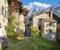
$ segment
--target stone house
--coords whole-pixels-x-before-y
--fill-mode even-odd
[[[4,41],[7,41],[5,39],[7,35],[6,33],[5,27],[7,26],[7,23],[8,23],[8,3],[7,0],[0,0],[0,49],[2,47],[2,43],[3,45],[7,43],[4,43]],[[4,43],[4,44],[3,43]]]
[[[53,19],[57,21],[57,40],[59,40],[60,42],[60,7],[57,7],[53,13]]]
[[[2,37],[6,36],[6,32],[5,27],[7,26],[8,18],[8,4],[7,0],[0,0],[0,36],[4,36]]]
[[[59,19],[60,21],[59,16],[56,16],[54,12],[55,10],[53,10],[49,8],[49,9],[46,9],[40,12],[38,12],[35,10],[32,16],[31,16],[31,18],[29,19],[30,23],[28,24],[29,27],[30,25],[33,26],[35,29],[39,29],[40,30],[40,33],[39,33],[44,38],[48,39],[48,40],[56,41],[58,36],[58,33],[57,33],[58,27],[60,29],[58,25],[58,20],[57,19]],[[56,9],[57,10],[57,9]],[[54,15],[55,15],[55,16]],[[57,18],[57,19],[56,18]]]
[[[9,9],[9,17],[11,15],[15,16],[15,23],[18,23],[18,25],[14,25],[17,27],[24,32],[25,32],[25,21],[24,23],[25,19],[26,16],[28,12],[29,11],[25,8],[23,8],[22,2],[17,1],[19,0],[8,0],[8,6],[9,4],[8,8],[9,7],[8,11]]]

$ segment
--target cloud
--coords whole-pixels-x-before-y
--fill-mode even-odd
[[[24,7],[30,10],[34,8],[34,6],[42,8],[44,8],[44,9],[52,5],[48,4],[47,4],[39,2],[33,2],[31,3],[27,4],[29,5],[23,6]]]

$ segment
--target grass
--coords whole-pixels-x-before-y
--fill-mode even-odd
[[[8,47],[9,46],[4,46],[2,50],[6,50]]]
[[[20,42],[20,44],[15,46],[15,47],[10,48],[10,50],[36,50],[34,46],[33,45],[30,40],[24,40],[24,42],[23,40],[21,44]]]
[[[29,39],[25,39],[19,42],[22,42],[18,44],[14,42],[15,44],[15,46],[8,49],[11,50],[60,50],[60,49],[59,45],[60,47],[59,43],[50,41],[40,37],[30,37]]]
[[[8,41],[9,41],[13,44],[15,44],[21,41],[13,38],[8,37]]]
[[[5,50],[9,47],[8,46],[4,46],[4,47],[0,49],[1,50]]]
[[[9,37],[7,38],[8,40],[9,41],[13,44],[15,44],[23,40],[25,38],[23,37],[17,37],[13,38]]]
[[[33,43],[35,43],[36,46],[38,46],[38,50],[59,50],[60,49],[59,45],[60,46],[57,42],[53,42],[40,37],[32,37],[31,39]]]

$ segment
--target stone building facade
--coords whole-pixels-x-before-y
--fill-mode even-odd
[[[6,36],[3,34],[6,34],[5,26],[7,26],[8,18],[8,4],[7,0],[0,0],[0,36],[4,36],[2,37]]]
[[[53,16],[53,20],[54,18],[57,22],[57,40],[59,40],[60,42],[60,7],[57,7],[54,12]]]
[[[7,44],[3,42],[6,41],[5,39],[7,35],[6,32],[5,28],[6,28],[8,21],[8,1],[6,0],[0,0],[0,48],[3,48],[1,47]],[[4,44],[3,45],[3,43],[4,43]]]
[[[60,7],[56,7],[55,9],[51,8],[45,9],[47,10],[42,11],[39,13],[36,12],[38,11],[34,11],[34,12],[29,21],[30,21],[30,24],[28,25],[31,25],[35,28],[39,29],[41,32],[41,36],[45,38],[53,41],[60,40],[60,12],[59,14],[60,10],[59,12],[60,8]]]
[[[35,11],[34,13],[35,15],[32,20],[33,20],[32,26],[36,29],[39,29],[40,31],[41,36],[49,40],[56,41],[57,28],[57,20],[56,22],[53,18],[53,11],[52,10],[48,10],[48,11],[43,12],[40,14],[39,15],[35,14]]]
[[[9,17],[11,15],[15,16],[15,23],[18,23],[19,25],[17,27],[24,32],[25,32],[25,17],[27,16],[28,12],[29,11],[25,8],[23,8],[23,6],[22,2],[20,2],[17,0],[10,0],[8,1],[9,9],[8,7],[9,13]]]

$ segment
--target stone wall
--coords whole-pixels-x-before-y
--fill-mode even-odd
[[[44,25],[44,33],[42,35],[43,37],[49,40],[56,41],[57,35],[56,37],[57,33],[57,24],[54,20],[54,23],[53,20],[51,25],[50,27],[50,22],[48,21],[47,23],[45,20]]]
[[[41,31],[41,36],[49,40],[56,41],[57,36],[56,38],[57,30],[57,22],[54,20],[53,19],[52,15],[53,16],[52,12],[49,17],[49,13],[43,13],[39,15],[33,17],[33,26],[35,29],[39,29],[38,25],[39,27],[38,23],[39,25],[39,21],[41,18],[42,22],[41,25],[42,29],[41,27],[42,31],[41,29],[42,33]],[[51,26],[48,24],[52,23]],[[51,32],[50,34],[50,30],[52,30]],[[50,16],[51,16],[51,17],[50,18]]]
[[[7,26],[7,23],[8,23],[8,3],[7,0],[0,0],[0,24],[1,24],[1,27],[0,30],[2,30],[2,31],[0,31],[0,34],[2,34],[4,36],[6,35],[6,30],[5,30],[5,26]],[[1,33],[2,32],[2,33]]]
[[[24,33],[25,31],[25,25],[24,20],[25,22],[24,18],[25,16],[24,15],[20,15],[19,25],[20,31],[21,29]]]
[[[57,31],[58,35],[57,36],[59,37],[57,37],[60,42],[60,24],[57,25],[58,27]]]
[[[39,28],[38,27],[38,23],[39,19],[49,19],[49,17],[47,13],[42,13],[44,14],[41,14],[37,16],[33,17],[33,27]]]

